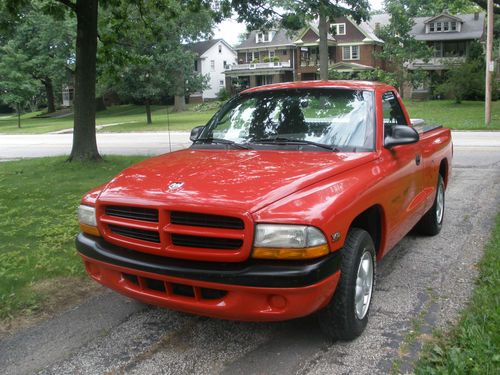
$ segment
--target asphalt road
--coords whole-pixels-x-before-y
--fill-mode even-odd
[[[97,133],[97,140],[99,152],[104,155],[156,155],[187,147],[191,144],[188,132],[170,132],[170,138],[167,132],[149,132],[145,133]],[[26,135],[6,135],[0,134],[0,160],[49,156],[70,155],[73,134],[48,134]],[[455,147],[475,147],[500,148],[500,132],[465,132],[455,131],[453,135]]]
[[[500,202],[500,146],[455,147],[454,172],[447,194],[444,229],[437,237],[423,237],[410,234],[378,264],[376,289],[368,327],[360,338],[352,342],[331,343],[320,333],[314,317],[279,323],[267,324],[231,322],[198,317],[143,305],[109,291],[104,292],[38,326],[26,330],[0,341],[0,374],[9,374],[239,374],[387,374],[395,365],[402,374],[411,370],[412,362],[417,356],[421,343],[434,327],[445,327],[456,318],[470,296],[477,273],[476,264],[480,258]]]

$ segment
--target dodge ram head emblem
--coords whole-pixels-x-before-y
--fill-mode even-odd
[[[170,191],[174,191],[180,189],[184,184],[184,182],[173,182],[168,185],[168,190]]]

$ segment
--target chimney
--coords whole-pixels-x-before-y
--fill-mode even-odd
[[[476,20],[476,22],[479,18],[479,12],[475,12],[474,15],[474,20]]]

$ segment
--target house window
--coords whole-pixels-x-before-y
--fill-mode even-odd
[[[344,46],[343,49],[343,60],[358,60],[360,59],[359,46],[355,45],[356,46]]]
[[[452,31],[456,31],[457,29],[457,23],[456,21],[452,21],[450,24],[450,30]]]
[[[224,69],[227,69],[228,68],[227,61],[225,61],[224,59],[223,64]]]
[[[443,22],[443,31],[445,31],[445,32],[449,30],[449,22]]]
[[[337,23],[331,25],[331,28],[335,30],[335,35],[346,35],[346,24],[344,23]]]
[[[270,33],[268,32],[258,32],[256,35],[256,43],[269,42],[270,40]]]
[[[218,52],[221,53],[222,53],[222,45],[219,45],[218,48]]]
[[[220,86],[224,86],[224,81],[222,80],[219,81]]]
[[[442,57],[442,48],[443,50],[442,42],[434,42],[434,57]]]
[[[436,30],[437,32],[441,32],[442,30],[442,23],[440,22],[436,22]]]
[[[434,23],[430,23],[429,26],[429,32],[434,32],[435,30],[435,25]]]
[[[272,59],[275,55],[275,51],[269,51],[269,58]]]
[[[198,60],[195,60],[194,63],[194,71],[196,71],[197,73],[198,69]]]
[[[287,55],[287,51],[285,48],[282,52],[282,53],[284,56]]]
[[[210,64],[212,71],[215,70],[215,60],[211,60],[210,63]]]

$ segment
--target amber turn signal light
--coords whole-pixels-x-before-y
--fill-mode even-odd
[[[257,247],[253,249],[252,257],[258,259],[275,259],[294,260],[309,259],[318,258],[325,255],[329,254],[329,249],[327,244],[317,246],[305,248],[269,248]]]
[[[101,236],[101,235],[97,227],[92,226],[85,224],[80,223],[80,228],[82,232],[95,236]]]

